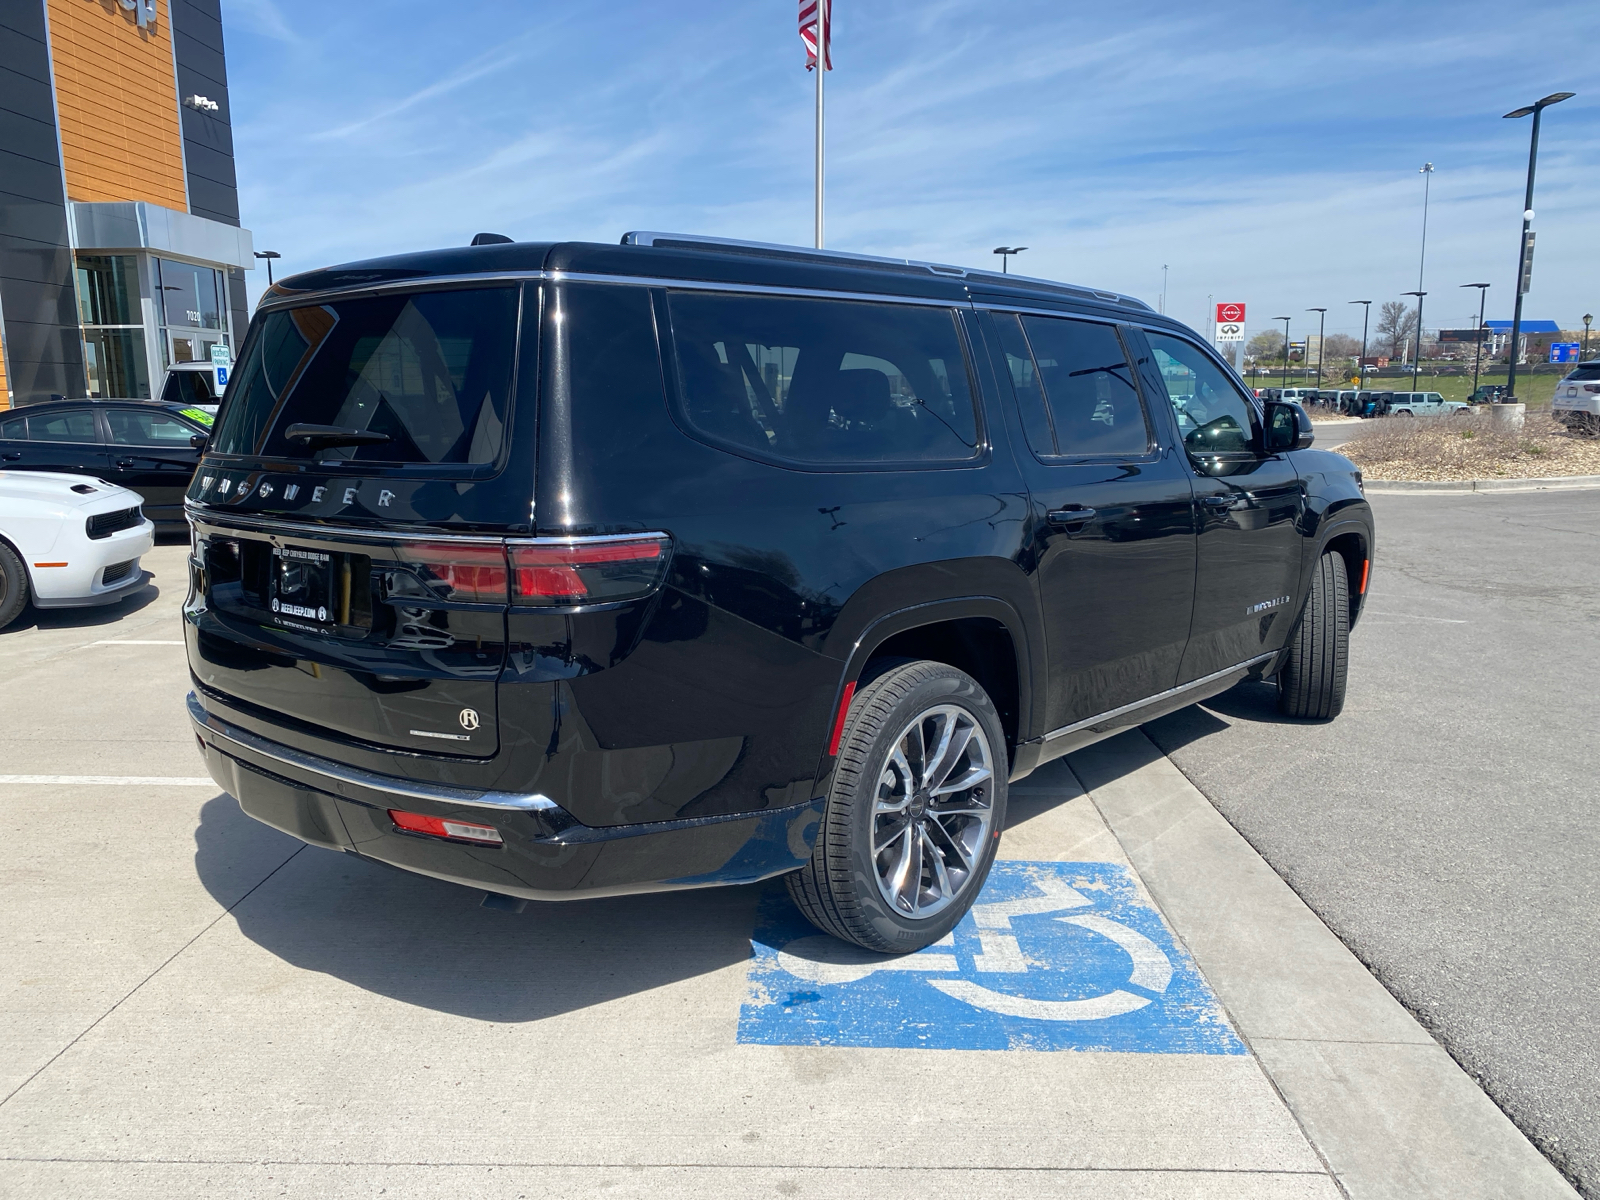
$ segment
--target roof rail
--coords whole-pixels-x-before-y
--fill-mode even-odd
[[[1143,310],[1152,311],[1148,305],[1134,297],[1102,290],[1078,287],[1035,277],[1004,275],[996,277],[990,272],[924,261],[708,236],[650,231],[629,231],[619,241],[624,245],[648,246],[703,245],[762,255],[789,257],[803,261],[836,261],[842,264],[854,263],[902,269],[911,268],[946,277],[991,280],[997,283],[1030,285],[1067,293],[1083,299],[1097,299],[1103,302],[1120,303]]]

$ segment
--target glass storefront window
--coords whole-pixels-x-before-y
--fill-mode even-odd
[[[126,326],[142,324],[137,257],[133,255],[80,255],[76,255],[77,291],[81,324],[97,326]]]
[[[215,330],[223,328],[218,271],[214,269],[156,258],[156,278],[161,297],[160,309],[163,325]]]
[[[138,329],[85,328],[84,336],[90,395],[97,398],[125,398],[148,399],[152,396],[144,330]]]

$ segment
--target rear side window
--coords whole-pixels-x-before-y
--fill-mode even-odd
[[[1194,456],[1253,452],[1253,425],[1251,404],[1226,376],[1197,346],[1177,338],[1147,330],[1147,336],[1175,414],[1186,449]]]
[[[1112,326],[1059,318],[1027,316],[1021,319],[1040,378],[1058,455],[1143,454],[1149,450],[1151,439],[1130,365],[1117,332]]]
[[[215,404],[217,399],[212,390],[212,374],[208,371],[178,371],[169,375],[163,388],[161,400],[168,403],[189,404]]]
[[[165,413],[125,409],[111,409],[106,412],[112,442],[116,444],[174,447],[189,447],[191,438],[197,430]]]
[[[799,298],[676,292],[668,292],[681,418],[695,432],[724,445],[800,464],[962,461],[978,455],[978,437],[973,392],[954,312],[944,308]]]
[[[504,441],[516,341],[518,290],[513,286],[378,296],[275,311],[264,316],[232,378],[213,442],[213,450],[222,454],[406,464],[472,465],[494,462]],[[296,423],[384,435],[382,440],[343,446],[286,437]]]
[[[14,417],[0,423],[0,438],[26,440],[26,417]]]
[[[92,410],[66,410],[45,414],[30,414],[28,419],[29,439],[37,441],[92,443],[99,441]]]

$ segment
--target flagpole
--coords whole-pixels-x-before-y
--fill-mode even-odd
[[[816,49],[816,123],[815,140],[816,162],[815,197],[815,248],[824,248],[824,80],[827,60],[827,35],[832,31],[825,28],[825,15],[829,7],[829,0],[817,0]]]

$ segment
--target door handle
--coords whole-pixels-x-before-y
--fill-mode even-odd
[[[120,468],[130,468],[135,465],[136,460],[132,458],[120,458],[113,461],[114,465]]]
[[[1046,517],[1049,524],[1059,526],[1081,525],[1095,518],[1097,514],[1097,510],[1091,507],[1077,505],[1047,512]]]
[[[1214,494],[1201,497],[1201,503],[1208,507],[1225,509],[1232,507],[1237,500],[1234,496],[1226,494]]]
[[[23,456],[23,452],[8,452],[0,455],[0,459],[11,461],[20,460]]]

